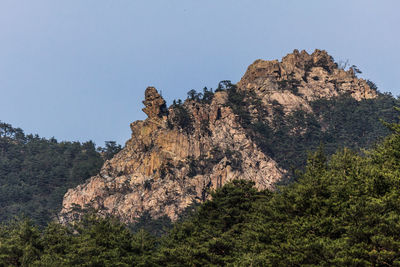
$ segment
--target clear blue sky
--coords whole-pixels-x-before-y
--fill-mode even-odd
[[[130,137],[129,122],[146,118],[141,110],[145,87],[150,85],[158,87],[169,104],[176,98],[185,98],[187,90],[215,87],[220,80],[230,80],[237,82],[254,59],[279,59],[294,49],[305,49],[310,53],[316,48],[327,50],[336,60],[348,60],[363,70],[363,76],[375,82],[381,91],[389,91],[396,95],[400,94],[400,29],[400,0],[337,0],[333,1],[311,0],[253,0],[249,1],[221,0],[160,0],[156,1],[114,0],[0,0],[0,120],[22,128],[27,133],[36,133],[47,138],[53,136],[60,140],[93,140],[100,146],[107,140],[115,140],[122,144]]]

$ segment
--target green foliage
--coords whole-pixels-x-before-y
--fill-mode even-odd
[[[191,100],[196,101],[200,101],[200,100],[202,97],[202,93],[197,93],[195,89],[190,89],[192,90],[188,91],[187,96],[188,94],[188,99]]]
[[[174,266],[191,266],[222,265],[234,262],[236,257],[239,256],[246,241],[251,242],[251,240],[246,240],[241,238],[246,229],[246,224],[253,218],[247,214],[254,212],[253,207],[253,203],[259,201],[266,201],[271,193],[265,192],[259,192],[253,188],[254,183],[246,181],[235,181],[226,185],[212,194],[213,200],[203,204],[195,215],[182,222],[177,224],[174,228],[162,241],[158,256],[158,261],[160,265]]]
[[[133,233],[137,233],[140,231],[145,231],[153,236],[160,237],[165,234],[171,229],[173,224],[172,223],[169,217],[165,215],[161,217],[156,219],[152,218],[150,214],[146,212],[142,214],[142,215],[137,221],[137,222],[130,225],[129,224],[129,228]]]
[[[355,75],[360,74],[362,74],[362,72],[356,65],[352,65],[350,68],[350,69]]]
[[[92,215],[88,215],[73,228],[78,233],[73,236],[73,241],[69,247],[68,252],[65,258],[68,260],[69,264],[77,266],[109,266],[113,265],[120,266],[126,266],[134,260],[133,255],[130,253],[133,252],[132,242],[132,237],[128,229],[118,221],[114,219],[106,219],[98,218]]]
[[[79,222],[73,225],[65,226],[55,223],[51,223],[41,232],[29,221],[23,220],[0,228],[0,266],[133,266],[146,266],[153,265],[151,255],[156,245],[156,239],[143,230],[139,230],[137,233],[133,234],[121,223],[117,220],[112,218],[100,218],[89,214]]]
[[[6,226],[2,226],[0,229],[0,266],[27,266],[39,258],[40,251],[43,250],[39,240],[40,236],[39,230],[34,226],[30,220],[18,220]]]
[[[287,90],[291,92],[296,95],[299,95],[298,88],[300,84],[300,81],[296,79],[294,79],[293,75],[290,75],[289,78],[290,79],[278,81],[279,88],[281,88],[281,90]],[[313,77],[315,79],[319,77]]]
[[[55,216],[61,207],[62,198],[68,188],[76,186],[97,173],[103,163],[101,155],[96,151],[95,144],[90,141],[85,143],[73,142],[58,142],[53,138],[47,140],[36,135],[25,135],[22,130],[5,123],[0,123],[0,221],[8,221],[16,215],[24,215],[31,218],[37,223],[43,226]]]
[[[377,91],[378,91],[378,87],[377,86],[373,81],[369,80],[366,81],[368,85],[372,90]]]
[[[245,128],[249,128],[252,122],[251,121],[251,116],[247,108],[248,108],[247,103],[246,105],[245,99],[248,97],[252,97],[251,99],[255,101],[256,98],[254,98],[252,92],[246,91],[241,91],[237,90],[237,87],[229,81],[222,81],[219,86],[219,90],[226,90],[228,93],[228,104],[232,109],[235,114],[237,114],[243,127]]]
[[[197,101],[195,102],[210,104],[213,98],[214,94],[213,89],[209,89],[206,87],[203,88],[203,93],[199,92],[198,92],[194,89],[189,90],[187,93],[187,99],[193,101]],[[173,102],[173,106],[182,104],[181,100],[176,101],[175,99]]]
[[[222,80],[224,81],[220,81],[216,90],[216,92],[221,91],[225,91],[230,89],[233,85],[230,80]]]
[[[201,102],[204,103],[210,104],[213,98],[214,94],[212,89],[213,88],[209,89],[206,87],[204,87],[203,90]]]
[[[105,160],[109,160],[109,159],[113,158],[113,156],[122,150],[122,147],[114,141],[105,141],[105,146],[104,148],[100,147],[97,149],[102,155]]]
[[[182,130],[190,134],[194,131],[193,119],[191,115],[183,104],[179,104],[179,102],[172,105],[173,109],[174,110],[172,118],[170,118],[171,122],[170,121],[170,126],[172,127],[176,125],[177,126]]]

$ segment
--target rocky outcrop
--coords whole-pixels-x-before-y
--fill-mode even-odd
[[[187,100],[182,104],[175,104],[167,109],[165,101],[153,86],[146,89],[143,111],[149,116],[146,120],[133,122],[131,126],[132,136],[123,149],[110,160],[106,161],[99,174],[91,178],[84,184],[69,190],[64,197],[60,220],[66,222],[78,218],[86,208],[93,209],[102,215],[111,214],[128,223],[133,222],[146,212],[155,218],[166,215],[175,221],[181,211],[194,202],[202,202],[209,198],[209,192],[224,185],[228,181],[240,178],[254,181],[258,189],[273,189],[275,184],[287,173],[273,159],[258,147],[251,133],[242,123],[230,104],[228,92],[223,90],[215,93],[211,101]],[[239,91],[252,93],[259,101],[262,109],[271,110],[262,120],[268,121],[273,114],[272,106],[280,104],[286,113],[299,109],[312,112],[308,102],[320,98],[328,98],[347,93],[356,99],[373,98],[376,94],[365,81],[356,77],[353,71],[346,71],[339,69],[330,56],[324,51],[317,50],[311,55],[296,50],[291,54],[287,55],[281,62],[256,60],[249,68],[237,86]],[[254,107],[251,113],[256,116],[259,109]],[[248,106],[252,108],[252,103],[248,102]]]
[[[101,214],[112,214],[120,218],[125,222],[132,222],[145,212],[149,212],[155,218],[162,215],[167,215],[173,220],[177,219],[179,213],[192,203],[206,200],[209,196],[209,191],[220,187],[228,181],[239,178],[253,180],[260,189],[271,189],[284,173],[271,158],[261,152],[257,147],[246,135],[245,131],[237,121],[236,116],[227,105],[227,92],[217,92],[210,104],[188,101],[181,107],[171,107],[169,111],[163,108],[165,103],[155,89],[151,87],[146,90],[144,104],[147,106],[143,109],[149,117],[144,121],[137,121],[131,124],[132,137],[126,144],[125,148],[112,159],[106,162],[98,175],[89,179],[86,183],[68,191],[65,196],[60,218],[64,222],[80,216],[81,209],[93,208]],[[190,117],[191,132],[177,125],[174,119],[179,109],[184,109]]]
[[[278,103],[283,107],[285,112],[290,112],[297,109],[301,109],[311,112],[311,108],[308,103],[319,98],[329,98],[337,96],[341,94],[349,94],[354,98],[358,100],[371,98],[375,98],[377,94],[375,90],[371,89],[365,80],[357,78],[352,68],[347,71],[340,69],[333,59],[326,51],[316,50],[310,55],[305,51],[294,50],[294,52],[284,57],[280,62],[276,60],[271,61],[257,60],[249,66],[245,74],[239,82],[237,87],[241,90],[254,92],[262,101],[266,106],[270,106],[274,103]]]
[[[141,110],[147,115],[149,119],[158,120],[162,118],[168,114],[166,103],[165,101],[154,87],[148,87],[145,92],[145,99],[142,103],[146,106]]]

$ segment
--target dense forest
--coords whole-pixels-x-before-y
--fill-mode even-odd
[[[143,230],[132,231],[113,218],[99,218],[89,214],[80,222],[64,226],[52,222],[44,229],[40,230],[28,220],[19,220],[0,228],[0,265],[47,266],[220,266],[296,266],[300,265],[375,266],[400,265],[400,124],[385,123],[392,133],[383,141],[361,155],[347,148],[342,149],[331,156],[326,156],[324,147],[320,146],[315,152],[309,153],[306,168],[291,185],[281,187],[275,191],[258,191],[250,181],[236,180],[227,184],[213,193],[212,198],[176,223],[168,233],[159,238],[152,236]]]
[[[110,158],[122,148],[113,141],[106,142],[105,148],[96,148],[94,143],[90,141],[85,143],[73,142],[59,142],[54,138],[49,139],[41,138],[37,135],[26,135],[21,128],[14,128],[9,124],[0,122],[0,221],[4,222],[11,219],[15,216],[25,216],[30,218],[40,225],[44,226],[57,215],[61,207],[63,196],[68,189],[81,183],[91,176],[97,174],[105,159]]]

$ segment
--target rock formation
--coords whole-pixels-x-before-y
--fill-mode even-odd
[[[316,50],[310,55],[304,50],[300,53],[297,49],[294,52],[284,57],[280,63],[276,60],[272,61],[257,60],[249,66],[245,74],[238,84],[238,88],[245,91],[253,91],[262,101],[267,106],[276,101],[283,107],[286,112],[290,112],[297,109],[302,109],[310,112],[311,109],[308,103],[319,98],[329,98],[343,94],[349,94],[357,100],[375,98],[377,95],[376,91],[372,90],[365,80],[357,78],[352,69],[347,71],[338,68],[332,57],[325,51]]]
[[[175,221],[179,214],[191,203],[204,201],[209,198],[209,191],[220,187],[229,181],[237,178],[252,180],[259,189],[271,189],[287,173],[272,158],[260,149],[229,103],[229,92],[222,90],[215,93],[210,101],[187,100],[182,104],[175,104],[167,109],[165,101],[153,86],[145,90],[144,111],[149,118],[131,123],[132,137],[126,143],[125,148],[110,160],[106,161],[99,174],[91,178],[84,184],[69,190],[64,197],[60,220],[65,222],[78,218],[86,208],[91,208],[104,215],[109,214],[115,215],[125,222],[133,222],[147,211],[154,219],[165,214]],[[299,109],[312,113],[308,102],[318,98],[327,98],[347,93],[356,99],[372,98],[377,95],[364,80],[357,78],[352,70],[347,71],[340,69],[330,56],[324,51],[317,50],[311,55],[296,50],[291,54],[287,55],[281,62],[257,60],[251,65],[237,86],[237,91],[252,92],[260,102],[261,108],[272,111],[262,119],[268,121],[273,114],[271,107],[276,102],[283,107],[286,113]],[[256,116],[259,111],[249,102],[252,115]]]

